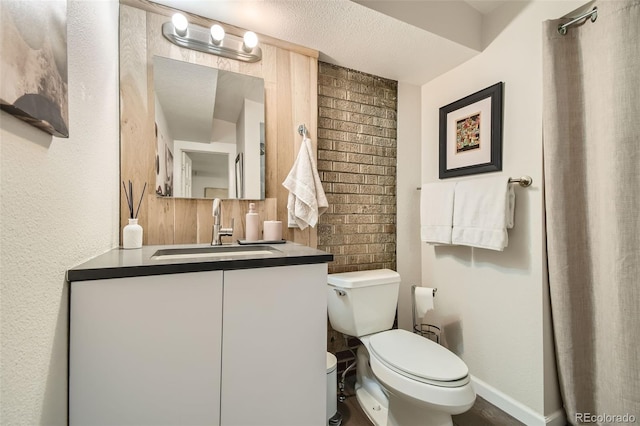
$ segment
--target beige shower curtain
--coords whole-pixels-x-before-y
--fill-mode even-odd
[[[572,424],[590,423],[613,424],[625,419],[611,416],[635,416],[635,422],[640,423],[640,1],[609,1],[597,1],[598,16],[596,21],[570,27],[566,35],[560,35],[556,29],[561,21],[545,22],[543,46],[544,111],[543,116],[544,162],[549,282],[560,383],[568,421]]]

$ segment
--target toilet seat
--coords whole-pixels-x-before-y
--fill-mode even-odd
[[[386,367],[407,378],[423,383],[435,386],[452,388],[464,386],[470,382],[467,365],[450,351],[430,340],[404,330],[394,329],[372,335],[368,339],[368,348],[371,354]]]

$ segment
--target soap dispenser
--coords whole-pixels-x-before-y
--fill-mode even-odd
[[[246,241],[255,241],[259,240],[259,216],[255,209],[255,203],[249,203],[249,211],[246,215],[246,223],[245,227],[246,237]]]

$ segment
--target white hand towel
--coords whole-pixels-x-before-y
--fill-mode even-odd
[[[290,191],[287,204],[288,212],[288,223],[289,227],[298,227],[303,230],[308,226],[315,227],[318,221],[319,216],[327,210],[328,204],[317,169],[312,145],[310,139],[305,137],[302,142],[298,155],[289,174],[283,183],[283,186]]]
[[[455,189],[452,239],[452,243],[501,251],[508,245],[508,237],[507,228],[512,228],[513,224],[515,205],[515,194],[512,186],[506,177],[496,177],[458,182]]]
[[[452,232],[455,182],[438,182],[434,183],[423,183],[421,188],[420,209],[421,228],[420,229],[421,241],[433,244],[451,244],[452,240]]]

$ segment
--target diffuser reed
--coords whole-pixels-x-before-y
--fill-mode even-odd
[[[134,215],[134,207],[133,188],[132,183],[129,179],[128,184],[128,191],[123,180],[122,183],[129,210],[129,219],[137,219],[142,200],[143,200],[144,193],[147,185],[146,181],[141,195]]]

